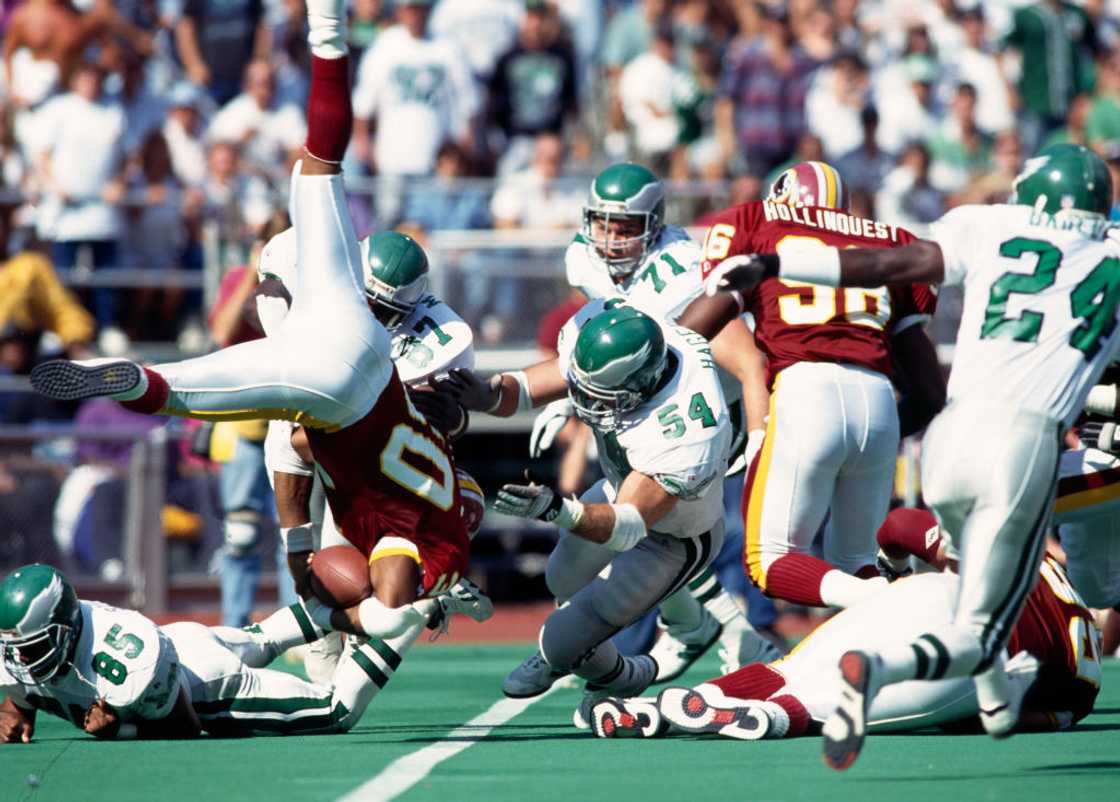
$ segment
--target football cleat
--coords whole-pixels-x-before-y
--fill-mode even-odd
[[[661,635],[650,650],[649,655],[655,659],[659,667],[655,683],[668,682],[680,676],[722,636],[723,628],[715,617],[702,607],[702,620],[700,625],[694,629],[682,631],[677,627],[666,624],[659,616],[657,624],[662,631]]]
[[[56,400],[75,401],[94,397],[115,395],[136,390],[145,379],[142,369],[131,361],[117,358],[88,359],[80,362],[60,359],[47,361],[33,368],[30,378],[32,386],[39,394]]]
[[[678,730],[691,734],[715,734],[741,740],[757,740],[767,737],[781,737],[788,729],[788,717],[782,709],[773,703],[733,699],[724,695],[717,686],[705,683],[695,688],[674,687],[663,690],[658,698],[657,706],[663,718]]]
[[[851,766],[859,756],[865,738],[867,712],[880,684],[878,657],[859,651],[848,651],[842,655],[839,661],[842,688],[840,703],[823,725],[823,758],[831,768],[840,771]]]
[[[1002,656],[986,671],[974,677],[981,724],[987,733],[998,740],[1012,735],[1017,725],[1024,697],[1036,679],[1039,668],[1039,660],[1025,651],[1019,653],[1005,665]]]
[[[448,632],[451,615],[462,614],[477,622],[483,622],[492,617],[494,610],[492,601],[472,582],[463,577],[445,593],[436,598],[440,608],[438,620],[433,619],[431,626],[436,626],[437,630],[430,639],[434,641],[440,636]]]
[[[664,733],[667,727],[659,712],[655,698],[638,698],[624,699],[616,697],[609,697],[600,701],[593,706],[590,719],[591,729],[595,736],[601,738],[646,738],[655,737]]]
[[[621,658],[626,661],[622,674],[607,687],[588,682],[585,686],[582,699],[573,713],[573,724],[576,728],[585,730],[591,728],[592,712],[595,705],[609,697],[636,697],[652,685],[658,673],[658,666],[655,660],[647,654],[638,656]]]
[[[540,652],[536,652],[524,661],[503,680],[502,689],[504,695],[510,698],[528,698],[540,695],[549,689],[558,680],[568,675],[568,672],[560,671],[552,668],[543,657]]]

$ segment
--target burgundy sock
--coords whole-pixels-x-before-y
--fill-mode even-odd
[[[349,59],[345,57],[337,59],[325,59],[312,55],[310,89],[307,107],[308,132],[306,142],[306,150],[313,156],[323,161],[338,163],[342,160],[350,140],[353,121],[349,83]]]
[[[818,558],[804,554],[789,554],[780,557],[772,563],[766,573],[766,592],[769,596],[809,606],[818,607],[826,606],[820,595],[821,581],[828,572],[836,569],[828,563]]]
[[[780,706],[788,714],[790,723],[785,738],[796,737],[806,734],[811,720],[808,712],[804,705],[794,696],[788,693],[774,696],[768,700]]]
[[[785,679],[775,670],[763,663],[752,663],[721,677],[706,682],[715,685],[721,689],[725,695],[739,699],[765,700],[785,686]]]
[[[118,402],[126,409],[143,414],[158,414],[165,406],[170,394],[169,386],[165,379],[158,373],[148,368],[142,368],[147,377],[148,387],[142,396],[134,400]]]
[[[879,545],[887,555],[893,558],[902,558],[912,555],[916,556],[928,563],[934,564],[941,538],[936,518],[929,511],[909,508],[899,508],[890,512],[877,533],[877,540]]]

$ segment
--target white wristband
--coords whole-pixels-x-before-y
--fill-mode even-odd
[[[643,518],[637,508],[632,504],[611,504],[615,514],[615,522],[610,537],[602,544],[611,550],[620,552],[629,550],[639,543],[647,534],[646,526]]]
[[[573,499],[562,498],[560,510],[552,522],[558,527],[569,530],[573,529],[581,522],[584,512],[584,505],[577,500]]]
[[[1090,389],[1085,404],[1085,411],[1094,414],[1111,418],[1116,416],[1117,411],[1118,391],[1117,385],[1096,385]]]
[[[281,527],[279,531],[280,537],[287,554],[310,551],[314,550],[314,525],[310,522],[293,527]]]
[[[840,286],[840,264],[839,249],[829,246],[824,246],[817,242],[791,241],[783,246],[780,256],[779,277],[798,281],[802,281],[824,286]]]
[[[506,374],[515,380],[519,388],[519,393],[517,403],[517,412],[525,412],[531,410],[533,406],[532,398],[529,389],[527,374],[523,371],[514,371]]]

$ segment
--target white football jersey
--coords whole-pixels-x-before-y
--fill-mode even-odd
[[[402,323],[392,330],[392,358],[402,382],[410,386],[423,384],[433,377],[445,377],[451,369],[473,369],[475,362],[473,347],[473,333],[469,325],[442,300],[429,293],[422,296],[416,307]]]
[[[1044,413],[1068,427],[1082,408],[1088,391],[1113,357],[1120,331],[1116,325],[1120,292],[1120,243],[1109,234],[1113,231],[1105,221],[1073,217],[1057,218],[1024,205],[958,206],[931,226],[929,237],[940,245],[945,263],[945,285],[963,285],[964,303],[948,387],[949,400],[995,401]]]
[[[636,471],[656,480],[666,491],[680,499],[671,512],[653,526],[654,531],[677,537],[692,537],[710,530],[723,516],[723,479],[730,453],[732,434],[727,408],[707,339],[690,330],[663,323],[662,329],[669,352],[675,357],[675,375],[652,399],[622,416],[620,429],[610,432],[594,430],[601,468],[616,494],[629,472]],[[566,323],[560,334],[558,345],[560,364],[567,374],[580,327],[607,307],[608,299],[589,302]]]
[[[578,234],[565,252],[566,277],[570,285],[584,293],[589,300],[619,298],[658,320],[677,321],[688,305],[703,292],[703,279],[701,272],[702,246],[691,239],[685,229],[667,225],[634,273],[620,284],[616,284],[603,264],[596,260],[593,246],[582,234]],[[742,385],[735,377],[719,368],[720,383],[729,405],[742,397]]]
[[[138,612],[117,608],[96,602],[81,601],[83,626],[70,669],[43,683],[28,685],[19,682],[0,665],[0,693],[11,696],[21,706],[32,707],[63,718],[83,729],[85,712],[100,698],[112,706],[124,722],[161,719],[169,714],[177,700],[180,685],[178,661],[174,647],[153,622]]]

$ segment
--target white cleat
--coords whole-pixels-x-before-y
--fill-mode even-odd
[[[544,659],[540,652],[536,652],[524,661],[505,678],[502,684],[502,690],[504,695],[511,698],[529,698],[537,696],[548,690],[557,681],[567,676],[568,672],[556,670]]]
[[[661,635],[650,650],[649,655],[658,663],[659,670],[655,683],[668,682],[680,676],[720,638],[723,628],[715,617],[702,607],[702,619],[700,625],[690,630],[681,630],[679,627],[668,625],[659,617],[657,623],[661,631]]]
[[[715,685],[705,683],[693,688],[667,688],[659,694],[657,706],[663,718],[677,730],[690,734],[715,734],[741,740],[759,740],[765,738],[780,738],[788,731],[789,723],[788,714],[779,706],[771,702],[735,699],[727,696]]]
[[[626,669],[629,676],[625,681],[614,680],[609,686],[601,686],[588,682],[585,686],[582,699],[573,713],[573,724],[577,729],[586,730],[591,728],[592,712],[596,704],[610,697],[637,697],[653,683],[658,673],[658,663],[648,655],[640,655],[635,657],[625,658],[629,663]]]
[[[663,734],[667,727],[659,712],[656,699],[647,697],[626,699],[615,697],[608,697],[595,704],[592,709],[590,723],[593,734],[599,738],[650,738]]]
[[[1001,656],[987,671],[974,677],[977,694],[980,721],[986,732],[994,738],[1000,739],[1010,737],[1017,726],[1024,698],[1037,677],[1039,660],[1023,650],[1005,664]]]
[[[867,712],[881,684],[881,669],[878,656],[859,651],[848,651],[842,655],[839,661],[842,688],[840,703],[822,726],[823,756],[827,765],[836,770],[845,770],[853,764],[860,754],[866,733]]]
[[[464,615],[477,622],[484,622],[493,616],[494,609],[492,601],[475,585],[465,578],[460,580],[445,593],[435,599],[439,606],[440,614],[432,619],[436,631],[430,639],[434,640],[448,632],[451,617],[456,614]]]

